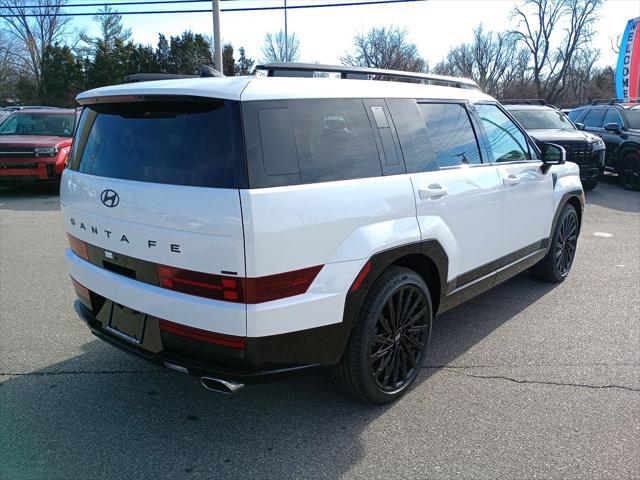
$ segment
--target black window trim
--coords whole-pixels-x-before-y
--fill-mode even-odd
[[[583,123],[585,126],[585,130],[591,130],[604,131],[602,123],[598,126],[588,126],[583,122],[589,114],[594,111],[603,111],[604,113],[601,122],[603,122],[607,112],[607,107],[600,106],[596,106],[591,108],[587,108],[579,123]]]
[[[523,135],[527,143],[529,150],[528,152],[531,157],[530,159],[520,160],[514,160],[503,162],[496,162],[494,158],[488,142],[488,137],[477,112],[473,112],[477,116],[477,120],[482,132],[483,140],[485,142],[491,165],[506,165],[532,163],[538,163],[542,164],[540,148],[536,144],[521,126],[515,117],[508,112],[499,102],[494,101],[480,100],[482,101],[472,102],[472,105],[488,105],[495,106],[509,118]]]
[[[466,164],[447,166],[443,167],[438,165],[438,170],[447,171],[464,168],[473,168],[490,166],[491,164],[487,151],[481,143],[477,122],[476,123],[474,113],[470,111],[470,101],[463,99],[421,99],[416,99],[416,104],[422,116],[422,112],[419,108],[420,104],[456,104],[461,106],[467,114],[470,123],[472,127],[472,133],[473,133],[480,158],[480,163],[474,164]],[[418,173],[430,173],[428,172],[415,172]]]
[[[619,124],[622,129],[625,129],[625,119],[622,114],[622,113],[619,109],[614,107],[610,107],[605,113],[605,115],[603,118],[603,122],[602,127],[604,128],[605,125],[604,120],[610,111],[611,111],[615,112],[620,120],[620,122],[615,122]]]

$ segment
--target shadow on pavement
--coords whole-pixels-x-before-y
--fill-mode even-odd
[[[0,210],[25,211],[56,211],[60,210],[59,199],[59,185],[30,185],[18,187],[0,187]]]
[[[610,209],[624,212],[635,213],[640,213],[640,192],[626,190],[621,186],[617,176],[609,174],[602,175],[598,185],[594,190],[586,192],[586,201],[588,205],[591,204]]]
[[[85,345],[83,354],[35,373],[11,378],[0,385],[0,464],[8,478],[313,478],[339,478],[358,462],[363,453],[362,432],[378,417],[402,408],[402,402],[392,406],[374,407],[360,404],[338,392],[325,373],[301,380],[247,387],[232,398],[206,392],[194,379],[176,373],[158,369],[96,340]],[[440,366],[449,364],[528,306],[552,290],[553,286],[535,281],[524,274],[441,316],[435,321],[430,349],[417,388],[428,392],[430,377]]]

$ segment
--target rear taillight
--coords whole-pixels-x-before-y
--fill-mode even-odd
[[[197,296],[240,303],[244,301],[242,284],[244,280],[237,278],[217,275],[198,272],[161,265],[158,265],[158,272],[160,285],[165,288]]]
[[[254,278],[248,278],[245,281],[246,293],[246,303],[255,304],[284,298],[305,293],[322,268],[322,265],[278,274]]]
[[[71,250],[77,255],[85,260],[88,260],[87,246],[85,242],[69,234],[67,234],[68,239]]]
[[[162,332],[166,332],[175,335],[191,339],[196,341],[224,346],[237,349],[244,349],[247,341],[244,337],[231,336],[207,331],[171,322],[160,318],[159,323],[159,327]]]
[[[191,271],[162,265],[158,265],[158,274],[161,287],[201,297],[233,302],[253,304],[275,300],[305,293],[322,268],[322,266],[316,266],[299,270],[261,277],[243,279],[239,278]]]

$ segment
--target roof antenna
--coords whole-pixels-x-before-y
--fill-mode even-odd
[[[201,65],[201,70],[200,77],[224,77],[225,75],[219,71],[208,65]]]

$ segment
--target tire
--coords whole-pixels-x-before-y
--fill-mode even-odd
[[[633,153],[624,156],[621,162],[621,167],[618,173],[622,186],[628,190],[640,190],[640,157]]]
[[[340,362],[334,367],[333,376],[337,384],[345,391],[359,400],[378,405],[390,403],[402,396],[414,382],[420,371],[425,355],[431,331],[433,311],[431,299],[427,285],[418,274],[407,268],[392,266],[380,275],[367,294]]]
[[[567,203],[563,208],[557,222],[552,238],[550,247],[545,257],[530,269],[533,276],[541,280],[552,283],[560,283],[566,278],[571,269],[575,256],[578,235],[579,233],[579,219],[576,210],[571,204]]]
[[[596,187],[598,183],[598,179],[596,178],[589,178],[591,179],[586,179],[582,181],[583,191],[588,191],[592,190]]]

